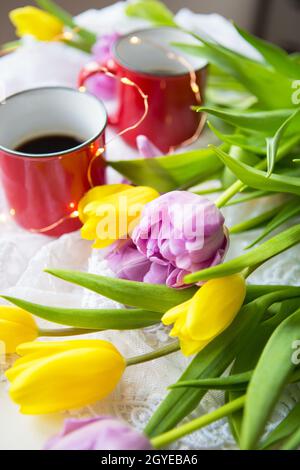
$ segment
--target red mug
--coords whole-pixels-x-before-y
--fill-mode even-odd
[[[58,87],[46,87],[26,91],[7,97],[5,104],[0,105],[0,169],[2,182],[11,213],[19,224],[30,231],[53,236],[58,236],[78,229],[81,225],[76,212],[80,200],[92,184],[98,185],[105,184],[105,174],[104,161],[100,158],[95,158],[104,146],[107,117],[104,106],[101,101],[90,95],[70,88]],[[16,151],[22,144],[36,138],[45,137],[54,135],[73,137],[82,143],[73,148],[54,153],[33,154]]]
[[[115,116],[109,118],[109,123],[115,125],[119,132],[132,126],[135,128],[123,134],[124,140],[132,146],[136,147],[136,137],[140,134],[146,135],[162,152],[166,153],[171,149],[190,142],[198,137],[201,131],[201,114],[191,110],[191,106],[202,104],[206,73],[206,63],[201,59],[183,54],[172,47],[170,43],[198,43],[190,35],[172,27],[163,27],[133,32],[118,39],[113,48],[113,58],[105,64],[91,63],[82,69],[79,78],[79,87],[83,87],[91,76],[103,72],[103,64],[107,67],[108,71],[116,77],[118,86],[117,95],[118,108]],[[148,106],[147,115],[139,125],[135,126],[141,119],[145,110],[145,103],[138,88],[148,97]],[[137,86],[128,86],[127,79]]]

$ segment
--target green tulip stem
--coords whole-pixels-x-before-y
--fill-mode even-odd
[[[70,328],[52,329],[41,329],[41,327],[38,331],[38,335],[41,337],[60,337],[75,336],[92,333],[102,331],[98,329],[74,328]]]
[[[237,194],[244,188],[244,184],[239,180],[238,180],[234,183],[222,193],[218,199],[216,200],[215,205],[219,208],[223,207],[229,200]]]
[[[200,429],[233,413],[240,409],[244,406],[246,398],[246,394],[228,403],[214,411],[203,416],[201,416],[189,422],[153,438],[151,441],[153,448],[157,449],[165,447],[177,440]]]
[[[147,362],[167,355],[171,354],[180,350],[179,341],[175,341],[170,344],[162,348],[160,348],[152,352],[137,356],[127,359],[126,363],[126,367],[139,364]]]

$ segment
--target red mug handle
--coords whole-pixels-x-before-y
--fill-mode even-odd
[[[107,76],[112,78],[117,79],[116,71],[114,62],[111,60],[107,63],[102,65],[96,62],[91,62],[85,65],[81,70],[78,77],[78,86],[79,90],[85,90],[85,85],[87,80],[92,77],[99,74],[103,74]],[[117,115],[113,116],[108,116],[108,123],[113,126],[118,125],[118,116]]]

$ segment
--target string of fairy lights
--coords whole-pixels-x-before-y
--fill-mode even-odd
[[[123,84],[135,88],[143,101],[144,107],[143,113],[139,120],[134,124],[120,131],[103,146],[96,151],[94,156],[90,160],[87,171],[87,178],[90,188],[94,187],[92,175],[92,169],[96,160],[100,158],[104,158],[104,153],[108,145],[112,142],[128,132],[138,128],[147,117],[149,110],[149,98],[137,84],[125,76],[119,77],[112,73],[106,66],[101,66],[98,62],[93,61],[85,66],[85,70],[89,73],[89,77],[95,75],[99,72],[111,78],[118,80]],[[193,66],[187,59],[164,46],[150,40],[133,35],[129,40],[132,45],[139,46],[146,42],[166,53],[166,58],[179,62],[188,71],[190,78],[190,87],[196,99],[196,103],[201,104],[202,99],[200,89],[197,82],[197,76]],[[70,202],[68,208],[72,211],[49,225],[41,228],[33,228],[29,230],[31,233],[40,234],[45,234],[58,227],[70,219],[79,219],[79,214],[75,202]],[[204,126],[206,118],[205,115],[202,115],[197,129],[193,136],[177,146],[170,147],[169,154],[180,148],[190,145],[198,139]],[[6,213],[0,213],[0,223],[4,224],[8,222],[8,219],[16,216],[16,211],[13,207]],[[59,36],[59,40],[71,41],[78,31],[78,27],[70,31],[66,31]],[[79,91],[83,93],[87,91],[86,86],[79,86]]]

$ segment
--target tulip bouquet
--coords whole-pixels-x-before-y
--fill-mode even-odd
[[[117,277],[113,278],[74,271],[46,270],[49,274],[115,300],[126,307],[113,310],[88,310],[49,307],[10,297],[4,297],[16,307],[2,307],[0,311],[0,339],[6,344],[7,353],[17,352],[20,357],[6,373],[11,385],[10,394],[23,413],[40,414],[79,407],[97,401],[110,393],[120,380],[125,369],[179,351],[194,358],[159,406],[141,435],[109,417],[67,422],[63,431],[46,445],[48,449],[138,449],[161,448],[219,419],[227,417],[235,440],[241,449],[297,448],[300,444],[298,424],[300,408],[297,402],[287,416],[271,433],[265,434],[266,425],[284,388],[300,380],[296,347],[300,339],[300,287],[283,285],[254,285],[247,281],[252,273],[270,259],[300,243],[300,225],[295,217],[300,214],[299,135],[300,116],[297,95],[297,79],[300,75],[299,55],[289,55],[279,48],[258,39],[237,27],[237,32],[261,55],[261,60],[254,60],[232,51],[207,38],[191,33],[200,45],[176,44],[178,49],[207,59],[211,65],[206,106],[194,109],[208,114],[214,120],[207,124],[220,141],[220,145],[171,155],[153,155],[153,145],[143,142],[152,157],[107,162],[130,182],[93,188],[83,198],[78,208],[83,238],[94,241],[94,249],[108,249],[107,262]],[[161,322],[167,326],[172,325],[170,337],[175,338],[168,346],[141,356],[124,358],[113,345],[103,340],[35,341],[38,336],[67,336],[108,329],[120,330],[144,328]],[[241,204],[276,194],[280,202],[253,218],[227,228],[221,207]],[[64,36],[60,39],[90,51],[97,39],[88,32],[76,27],[67,14],[48,0],[38,0],[38,4],[47,10],[42,14],[53,15],[53,37],[39,36],[43,40],[58,38],[58,20],[78,35],[76,45]],[[171,12],[157,0],[138,0],[126,6],[127,15],[145,19],[154,24],[177,26]],[[208,390],[225,390],[225,404],[217,410],[179,425],[197,406]],[[260,227],[260,235],[240,256],[230,260],[225,259],[231,236]],[[31,314],[70,328],[54,330],[39,330]],[[219,196],[214,203],[207,197],[211,190],[200,185],[217,179]],[[28,30],[12,15],[20,34]],[[235,92],[235,100],[225,98],[228,91]]]

